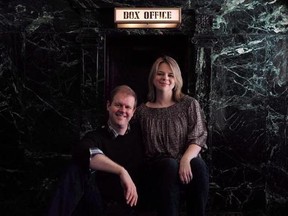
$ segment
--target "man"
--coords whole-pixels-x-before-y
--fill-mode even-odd
[[[66,182],[62,188],[62,193],[58,193],[58,202],[52,204],[52,211],[51,215],[71,215],[76,216],[85,215],[102,215],[104,211],[106,214],[117,206],[117,215],[132,215],[134,206],[136,206],[138,200],[138,196],[136,184],[138,181],[138,174],[142,161],[142,146],[140,130],[134,125],[129,123],[134,113],[137,103],[137,98],[135,93],[129,86],[123,85],[115,88],[111,93],[110,99],[107,102],[107,109],[109,117],[106,125],[85,135],[73,155],[74,162],[64,180]],[[59,200],[59,194],[66,194],[66,197]]]

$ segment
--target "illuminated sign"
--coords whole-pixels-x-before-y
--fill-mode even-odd
[[[118,28],[178,28],[181,23],[181,8],[114,8],[114,20]]]

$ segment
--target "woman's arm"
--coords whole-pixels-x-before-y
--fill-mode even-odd
[[[183,184],[187,184],[191,181],[193,177],[192,170],[190,165],[190,161],[194,158],[198,156],[201,150],[201,148],[199,145],[195,144],[190,144],[185,152],[182,157],[180,161],[179,168],[179,175],[180,179]]]

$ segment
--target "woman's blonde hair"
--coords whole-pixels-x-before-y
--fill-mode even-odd
[[[183,81],[180,68],[177,62],[172,57],[168,56],[163,56],[156,59],[151,68],[150,73],[148,79],[148,93],[147,100],[151,102],[155,102],[156,98],[156,90],[154,85],[153,82],[154,77],[158,70],[161,63],[167,63],[170,67],[173,73],[175,80],[175,86],[173,90],[173,100],[177,102],[180,101],[184,94],[182,92]]]

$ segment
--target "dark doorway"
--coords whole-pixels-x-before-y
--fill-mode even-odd
[[[106,41],[106,51],[107,49],[106,58],[106,92],[108,92],[117,85],[126,84],[133,88],[136,92],[139,98],[139,104],[146,100],[147,90],[147,82],[150,68],[157,57],[164,54],[173,57],[178,62],[181,69],[184,82],[183,91],[187,92],[187,80],[194,72],[195,65],[193,56],[193,47],[188,36],[182,35],[156,35],[146,36],[140,35],[138,36],[107,36]]]

